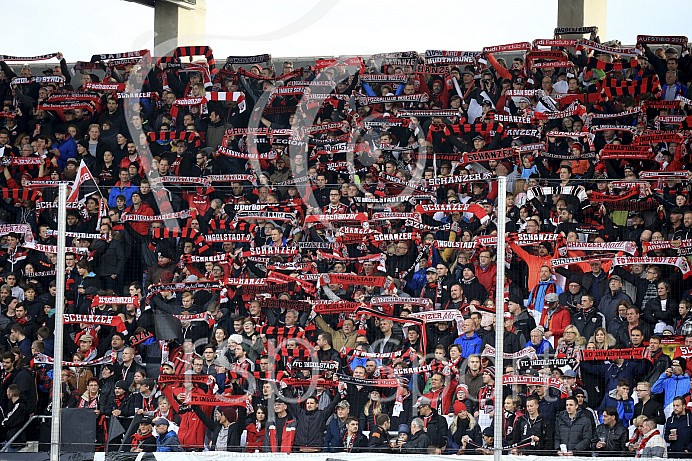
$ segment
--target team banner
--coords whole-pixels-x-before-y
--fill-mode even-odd
[[[30,226],[27,224],[6,224],[4,225],[0,225],[0,235],[5,235],[10,233],[23,234],[24,236],[24,242],[29,244],[34,242],[34,236]]]
[[[588,49],[605,53],[613,55],[617,55],[624,56],[635,57],[642,54],[641,48],[617,48],[603,45],[586,39],[582,39],[577,42],[577,45],[581,46]]]
[[[440,177],[435,178],[424,181],[423,187],[437,187],[455,184],[464,184],[479,181],[485,181],[494,179],[494,174],[487,172],[485,173]]]
[[[692,247],[692,239],[687,239],[683,240],[663,241],[656,241],[642,242],[642,246],[643,252],[647,252],[656,250],[675,249],[680,250],[678,249],[688,248]]]
[[[106,325],[115,327],[119,333],[127,332],[127,328],[120,316],[92,315],[70,314],[63,314],[63,323],[68,324],[91,324]]]
[[[503,356],[504,359],[517,359],[525,357],[532,359],[538,358],[535,351],[532,347],[527,347],[515,353],[504,353]],[[481,355],[483,357],[488,357],[495,358],[495,348],[488,344],[482,352]]]
[[[577,40],[573,39],[535,39],[532,44],[534,48],[539,46],[562,47],[575,47]]]
[[[220,290],[223,288],[219,281],[199,281],[195,282],[162,283],[151,285],[147,291],[147,300],[156,294],[165,291],[171,291],[176,292],[185,291],[208,290]]]
[[[115,356],[105,357],[104,357],[91,360],[92,361],[76,362],[62,361],[62,367],[82,367],[102,365],[115,363],[116,359]],[[31,361],[35,364],[47,364],[51,365],[54,364],[54,358],[46,355],[42,353],[37,353]]]
[[[267,62],[271,60],[271,54],[259,54],[261,55],[243,56],[229,56],[225,59],[227,64],[255,64],[260,63]]]
[[[97,91],[113,91],[120,92],[124,91],[126,87],[126,83],[101,83],[89,82],[84,85],[84,88]]]
[[[583,27],[556,27],[554,30],[554,35],[575,34],[580,34],[593,33],[598,28],[595,26],[585,26]]]
[[[506,45],[502,45],[487,47],[483,47],[483,53],[495,53],[499,52],[522,51],[527,51],[531,49],[531,44],[528,42],[520,42]]]
[[[168,384],[175,383],[190,382],[196,384],[210,384],[210,375],[177,374],[161,374],[157,381],[158,384]]]
[[[566,386],[557,379],[553,378],[545,378],[530,376],[508,375],[503,375],[502,382],[503,385],[521,385],[546,386],[560,390],[564,397],[568,395]]]
[[[513,157],[520,154],[518,147],[510,147],[494,150],[482,151],[464,154],[460,162],[461,164],[465,164],[493,160],[499,160]]]
[[[402,84],[407,82],[408,76],[402,73],[403,74],[364,74],[359,76],[359,80],[362,82],[371,83],[400,83]]]
[[[587,361],[594,360],[600,361],[618,359],[645,359],[645,352],[646,348],[628,348],[626,349],[609,349],[605,350],[587,349],[581,351],[581,360]]]
[[[204,236],[206,242],[210,243],[229,242],[240,242],[249,243],[254,241],[254,237],[250,234],[208,234]]]
[[[289,256],[293,256],[299,251],[298,247],[278,247],[264,246],[262,247],[255,247],[241,253],[241,257],[246,258],[260,256],[258,257],[269,256],[280,256],[284,257]]]
[[[36,243],[26,243],[22,245],[25,249],[26,248],[45,253],[49,253],[58,254],[58,247],[54,245],[47,245]],[[65,250],[68,253],[74,253],[86,255],[89,254],[89,248],[83,247],[66,247]]]
[[[54,53],[52,53],[41,55],[29,57],[22,57],[7,55],[0,55],[0,61],[8,61],[6,62],[15,61],[33,61],[48,60],[60,55],[59,51]]]
[[[15,85],[18,84],[24,84],[35,83],[46,84],[53,83],[64,84],[64,77],[60,76],[54,76],[38,77],[17,77],[11,80],[11,84]]]
[[[249,395],[239,396],[213,395],[205,394],[191,393],[188,398],[184,403],[189,405],[231,407],[242,407],[251,408],[251,406]]]
[[[392,370],[394,375],[408,375],[425,373],[429,372],[433,370],[433,366],[429,364],[428,365],[406,368],[395,368]]]
[[[373,276],[357,275],[333,273],[322,274],[320,278],[320,285],[336,284],[351,285],[374,286],[383,287],[388,282],[387,277],[381,276]]]
[[[341,353],[345,355],[352,355],[359,358],[387,359],[402,358],[411,358],[416,356],[416,352],[412,349],[395,351],[391,352],[384,353],[370,352],[358,350],[350,348],[343,346]]]
[[[376,387],[397,388],[399,385],[399,379],[373,379],[359,378],[353,377],[348,375],[336,374],[336,379],[340,382],[356,385],[372,387]]]
[[[688,39],[686,36],[660,36],[642,35],[638,35],[636,44],[673,44],[680,45],[684,47],[688,46],[687,45]]]
[[[414,318],[422,320],[428,323],[444,322],[453,321],[463,321],[463,316],[461,312],[457,310],[452,309],[450,310],[442,310],[422,312],[413,313],[408,315],[408,318]]]
[[[122,222],[130,221],[143,222],[149,222],[164,221],[170,219],[186,219],[192,216],[193,210],[189,209],[178,212],[170,213],[154,216],[127,214],[123,215],[120,220]]]
[[[605,242],[601,243],[589,242],[568,242],[566,246],[568,250],[579,251],[577,250],[586,251],[592,251],[596,250],[603,251],[612,251],[625,252],[633,256],[637,251],[636,243],[632,241],[623,241],[621,242]],[[643,242],[643,245],[645,245],[653,242]],[[692,247],[692,240],[690,244]],[[652,243],[658,243],[657,241]]]
[[[339,301],[316,301],[313,306],[313,310],[318,314],[336,314],[349,313],[356,312],[359,308],[363,306],[362,304],[357,302]]]
[[[92,302],[92,307],[100,305],[125,305],[132,304],[139,308],[139,304],[140,305],[138,297],[134,296],[125,297],[125,296],[120,297],[116,296],[95,296]]]
[[[658,264],[674,266],[681,270],[684,279],[688,278],[692,274],[688,260],[683,257],[617,257],[613,259],[613,264],[616,266],[621,266],[637,264],[649,265],[653,264],[656,265]]]
[[[520,369],[526,369],[533,368],[537,369],[546,368],[559,368],[567,366],[573,369],[578,365],[578,361],[575,357],[567,358],[534,359],[521,359],[517,362]]]

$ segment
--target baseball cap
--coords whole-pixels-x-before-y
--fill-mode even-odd
[[[571,377],[576,378],[576,373],[573,371],[575,370],[568,370],[564,372],[563,376],[566,377]]]
[[[427,405],[429,406],[431,405],[431,401],[428,397],[422,396],[421,396],[413,406],[413,408],[418,408],[421,406]]]
[[[170,423],[169,422],[167,419],[162,417],[159,417],[153,420],[153,425],[162,425],[169,426]]]
[[[342,400],[337,404],[337,408],[350,408],[350,403],[346,400]]]
[[[428,273],[436,273],[436,269],[433,267],[428,267],[425,272]]]
[[[548,293],[545,297],[545,301],[549,303],[554,303],[559,301],[559,296],[555,293]]]
[[[141,419],[139,424],[146,424],[151,425],[153,424],[153,420],[151,417],[147,416],[146,416]]]

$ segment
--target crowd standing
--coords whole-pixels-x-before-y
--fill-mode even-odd
[[[95,56],[70,68],[60,53],[29,58],[2,56],[0,153],[1,173],[0,327],[2,332],[0,419],[3,440],[11,440],[31,415],[50,414],[55,324],[63,322],[62,405],[96,413],[93,449],[134,451],[359,452],[457,454],[492,453],[494,405],[503,405],[503,451],[515,454],[685,457],[692,449],[690,378],[692,350],[691,233],[689,127],[691,65],[687,38],[639,36],[636,48],[600,42],[595,28],[557,30],[554,39],[485,48],[478,52],[444,51],[390,53],[364,58],[321,59],[296,69],[293,62],[274,63],[269,55],[231,57],[218,66],[209,47],[180,47],[171,58],[153,58],[144,51]],[[65,255],[57,254],[57,184],[70,181]],[[506,254],[496,255],[498,181],[507,177]],[[494,361],[496,297],[504,299],[504,361]],[[55,58],[61,63],[38,76],[13,62]],[[14,452],[38,434],[32,425],[7,447]],[[56,292],[65,289],[65,317],[56,320]],[[67,284],[56,287],[56,264],[64,256]],[[494,286],[498,265],[507,271],[502,294]],[[503,402],[494,402],[495,385],[503,387]]]

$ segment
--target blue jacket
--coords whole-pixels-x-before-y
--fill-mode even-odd
[[[673,400],[676,396],[682,396],[690,392],[690,378],[688,374],[667,376],[664,371],[653,385],[651,391],[652,394],[657,394],[664,393],[664,408],[671,404]]]
[[[167,433],[163,435],[159,435],[156,437],[157,443],[157,452],[181,452],[185,451],[180,447],[180,442],[175,432],[171,430]]]
[[[139,188],[131,183],[126,187],[121,187],[119,181],[116,185],[111,188],[109,196],[108,203],[109,207],[117,207],[116,199],[118,195],[123,195],[126,199],[126,206],[132,206],[132,201],[131,197],[133,193],[139,191]]]
[[[330,422],[327,427],[326,432],[324,443],[324,447],[326,452],[334,453],[341,450],[337,449],[343,445],[342,440],[342,434],[339,425],[340,421],[338,417],[334,416]],[[345,431],[345,424],[344,429]]]
[[[462,349],[461,356],[465,358],[472,354],[480,354],[481,350],[482,343],[482,339],[474,332],[473,336],[467,338],[466,334],[463,334],[458,338],[454,341],[454,344],[460,345]]]
[[[63,141],[57,142],[52,145],[52,149],[58,149],[60,153],[57,161],[60,168],[64,170],[66,166],[66,162],[71,158],[76,158],[78,154],[77,149],[77,145],[73,138],[68,134],[66,138]]]
[[[664,432],[664,439],[670,443],[670,445],[668,449],[669,453],[683,453],[687,450],[692,450],[692,414],[686,409],[684,416],[678,416],[673,413],[666,420]],[[670,440],[670,434],[672,429],[677,429],[677,440]]]
[[[537,355],[542,355],[547,352],[550,353],[552,349],[550,342],[544,339],[542,339],[540,344],[538,346],[533,344],[530,340],[527,342],[524,347],[533,347],[535,350]]]
[[[529,305],[534,304],[534,309],[538,312],[542,312],[545,303],[544,300],[545,297],[548,292],[548,287],[554,284],[555,293],[559,295],[563,292],[563,289],[558,285],[552,280],[546,281],[542,281],[537,284],[531,291],[529,295],[528,302]]]
[[[618,417],[625,426],[628,426],[634,415],[634,403],[632,399],[626,400],[618,400],[614,397],[617,390],[613,390],[606,395],[598,408],[599,421],[603,422],[602,417],[603,410],[607,407],[613,407],[617,409],[618,413]]]

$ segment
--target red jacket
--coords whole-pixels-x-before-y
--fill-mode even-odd
[[[569,311],[562,306],[559,306],[552,316],[548,319],[549,310],[547,308],[543,310],[540,322],[540,325],[544,327],[545,331],[551,331],[555,337],[554,342],[554,346],[556,347],[559,341],[563,336],[565,328],[571,324],[571,315]]]
[[[258,449],[261,453],[263,441],[265,434],[266,428],[262,428],[258,432],[256,423],[250,423],[246,428],[247,432],[246,443],[246,452],[253,453]]]
[[[278,441],[276,435],[276,427],[273,421],[268,423],[265,433],[265,439],[263,444],[265,449],[265,451],[291,453],[296,431],[297,423],[295,419],[288,419],[284,425],[282,433],[281,446],[278,448]]]
[[[141,202],[139,209],[137,210],[134,209],[134,204],[125,209],[125,212],[130,215],[147,216],[154,216],[154,212],[152,208],[145,202]],[[150,222],[130,221],[129,222],[134,231],[143,236],[148,235]]]
[[[497,268],[496,263],[492,262],[484,270],[480,265],[476,264],[475,267],[475,274],[479,281],[485,288],[489,292],[494,291],[496,280],[496,276]]]
[[[448,415],[453,396],[452,389],[451,385],[447,385],[442,388],[436,391],[431,390],[427,393],[423,395],[431,400],[432,408],[437,410],[439,414],[444,415]]]
[[[178,436],[181,446],[185,448],[203,448],[204,446],[206,427],[203,422],[191,407],[187,411],[183,411],[185,407],[181,405],[181,410],[180,415],[181,421]],[[211,417],[211,407],[202,407],[203,410]],[[196,394],[207,395],[200,390],[196,388],[191,391]]]

